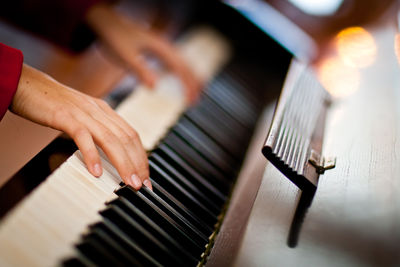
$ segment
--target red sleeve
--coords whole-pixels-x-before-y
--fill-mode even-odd
[[[17,26],[41,36],[59,45],[75,51],[81,50],[87,46],[94,39],[94,35],[84,22],[87,11],[95,4],[107,0],[13,0],[11,1],[2,1],[0,8],[0,16],[6,20]]]
[[[2,119],[8,108],[17,89],[21,73],[23,60],[23,55],[21,51],[10,47],[0,43],[0,120]]]

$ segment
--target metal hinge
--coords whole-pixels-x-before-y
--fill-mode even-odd
[[[314,150],[311,150],[310,156],[308,160],[309,163],[316,168],[316,172],[319,174],[322,174],[327,170],[335,168],[336,164],[336,157],[324,157]]]

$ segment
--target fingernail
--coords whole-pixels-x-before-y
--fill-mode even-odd
[[[142,184],[142,183],[140,179],[137,175],[133,174],[131,177],[131,181],[135,189],[139,190]]]
[[[143,184],[152,191],[153,191],[152,185],[150,179],[147,179],[143,181]]]
[[[98,177],[101,176],[102,172],[102,168],[101,168],[100,164],[96,163],[98,164],[95,164],[93,168],[94,174],[97,178]]]

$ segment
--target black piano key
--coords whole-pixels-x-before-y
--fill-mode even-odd
[[[162,213],[166,217],[173,221],[175,225],[183,231],[196,243],[201,247],[205,247],[209,242],[208,238],[203,235],[196,229],[185,221],[180,218],[170,210],[162,208],[162,205],[150,194],[145,194],[147,193],[145,187],[135,193],[142,199],[151,205],[152,205],[153,209],[157,209],[159,213]]]
[[[235,106],[236,110],[249,119],[257,117],[257,109],[255,105],[247,98],[244,92],[244,88],[243,88],[233,80],[229,79],[232,83],[228,82],[228,76],[221,75],[214,79],[210,86],[210,91],[214,90],[215,93],[219,94],[225,99],[229,99],[230,102]]]
[[[204,200],[202,201],[207,201],[210,206],[215,204],[217,208],[224,204],[226,200],[226,196],[222,193],[215,187],[205,179],[197,180],[197,177],[193,177],[189,175],[185,175],[185,173],[181,173],[176,170],[168,159],[162,157],[157,153],[152,153],[149,159],[171,177],[178,183],[189,191],[194,195]]]
[[[74,256],[74,257],[63,260],[62,265],[62,266],[67,267],[92,267],[96,265],[86,257],[80,253],[78,251]]]
[[[251,130],[245,127],[232,117],[232,115],[227,113],[219,107],[204,94],[200,105],[186,112],[185,115],[192,123],[197,125],[213,138],[224,150],[229,151],[234,158],[239,159],[243,152],[251,136],[252,132]]]
[[[194,114],[200,118],[204,117],[205,124],[210,125],[213,130],[209,132],[214,134],[212,135],[219,136],[215,132],[219,133],[229,140],[229,143],[235,142],[239,141],[244,134],[249,132],[249,130],[231,115],[224,110],[212,101],[207,95],[203,95],[198,105],[193,107],[184,113],[189,115]],[[225,133],[230,133],[229,135]]]
[[[144,187],[140,189],[141,193],[160,208],[162,210],[178,223],[189,232],[192,237],[196,237],[199,241],[200,242],[204,242],[206,245],[209,241],[208,236],[207,236],[200,230],[190,222],[187,218],[177,211],[167,203],[161,198],[149,189]]]
[[[147,216],[126,199],[122,195],[116,199],[107,204],[112,205],[118,207],[127,217],[131,218],[136,221],[142,226],[158,240],[172,251],[172,253],[179,256],[185,264],[190,265],[197,265],[198,261],[199,255],[192,255],[187,251],[185,247],[182,247],[182,243],[177,236],[171,236],[163,229],[156,224],[152,219]]]
[[[260,107],[264,106],[263,99],[260,99],[259,94],[254,93],[254,86],[249,85],[249,83],[242,80],[239,75],[237,76],[231,76],[237,74],[231,74],[227,72],[223,72],[217,79],[218,81],[234,95],[242,102],[244,106],[249,107],[257,113]]]
[[[131,187],[127,186],[123,186],[114,193],[120,196],[124,196],[125,198],[153,220],[168,233],[172,236],[176,236],[180,241],[184,247],[185,247],[190,251],[192,255],[200,255],[204,250],[204,244],[199,244],[193,239],[173,220],[166,214],[155,205],[149,201],[139,192],[135,192]]]
[[[120,230],[114,223],[110,221],[106,218],[104,218],[103,221],[97,224],[97,227],[101,227],[101,229],[105,232],[118,244],[120,244],[120,249],[126,250],[130,255],[133,258],[143,266],[159,266],[161,265],[156,258],[157,255],[151,255],[140,247],[135,241],[127,237],[126,233]]]
[[[219,125],[209,123],[209,118],[206,114],[198,112],[198,111],[193,109],[183,115],[186,118],[199,128],[203,130],[206,133],[212,138],[226,151],[233,157],[236,159],[240,159],[241,152],[242,150],[235,139],[229,134],[229,132]]]
[[[189,121],[185,118],[181,118],[176,126],[171,130],[181,137],[185,142],[189,144],[198,152],[211,163],[218,168],[224,173],[234,173],[234,170],[237,169],[237,161],[222,149],[216,142],[206,135],[199,129]]]
[[[223,95],[223,92],[219,92],[219,86],[216,85],[215,82],[211,82],[203,92],[203,97],[209,100],[213,105],[211,106],[218,106],[219,110],[223,110],[222,114],[227,114],[231,117],[238,121],[245,129],[251,129],[251,125],[249,120],[249,114],[241,114],[242,111],[228,98]]]
[[[167,247],[162,243],[143,227],[143,226],[133,219],[128,217],[118,206],[109,205],[106,209],[100,212],[103,217],[107,219],[115,225],[129,238],[139,246],[150,255],[157,255],[157,260],[163,265],[181,265],[185,263],[178,257]],[[123,254],[123,250],[119,253]]]
[[[88,265],[83,262],[79,259],[75,257],[74,258],[70,258],[62,262],[62,266],[67,267],[87,267],[91,265]],[[93,265],[94,267],[94,264]]]
[[[123,262],[119,261],[116,257],[109,252],[109,248],[103,245],[102,240],[95,235],[92,234],[85,237],[81,243],[77,245],[77,249],[91,261],[98,266],[124,266]]]
[[[210,199],[202,192],[196,188],[192,186],[186,186],[178,181],[171,175],[164,170],[160,165],[160,163],[153,158],[154,154],[149,160],[150,172],[150,177],[165,188],[172,193],[179,193],[176,191],[180,191],[191,196],[192,199],[196,200],[196,204],[199,205],[200,203],[209,210],[215,215],[215,217],[219,214],[222,203],[216,204]]]
[[[175,132],[180,136],[184,138],[189,144],[193,144],[192,146],[199,152],[212,161],[217,161],[217,165],[222,168],[227,164],[229,164],[225,162],[234,162],[235,160],[215,141],[209,136],[202,131],[202,130],[192,123],[186,118],[182,117],[178,122],[171,130]],[[226,158],[226,160],[222,160],[222,158]]]
[[[231,64],[222,72],[217,76],[221,76],[229,81],[229,79],[233,79],[235,82],[239,83],[246,93],[248,93],[248,97],[253,99],[253,103],[258,103],[259,106],[265,106],[265,99],[260,98],[260,94],[261,90],[265,90],[263,82],[259,78],[257,78],[251,73],[243,71],[243,67],[236,64]],[[266,82],[266,80],[263,81]]]
[[[203,114],[208,117],[209,122],[215,127],[221,127],[221,129],[225,134],[229,132],[229,138],[238,141],[246,134],[251,134],[251,129],[248,122],[245,123],[241,122],[239,118],[235,117],[234,112],[233,114],[228,112],[211,98],[206,94],[204,94],[200,103],[195,108],[198,112]]]
[[[151,154],[157,154],[171,165],[175,169],[180,173],[189,179],[193,179],[198,181],[206,186],[209,184],[217,188],[221,192],[225,195],[228,193],[231,187],[232,183],[230,180],[225,177],[205,176],[204,174],[200,173],[173,150],[169,147],[163,144],[162,144]]]
[[[214,228],[208,225],[206,221],[198,216],[184,205],[184,204],[179,201],[165,190],[158,184],[154,181],[152,179],[152,184],[154,193],[161,198],[175,209],[185,216],[190,222],[203,232],[206,236],[210,236],[213,232]]]
[[[218,105],[229,114],[236,118],[241,124],[245,126],[249,129],[251,129],[257,118],[257,116],[254,112],[243,106],[239,100],[235,97],[230,98],[231,96],[227,90],[220,83],[213,81],[203,93],[208,96],[212,101]]]
[[[192,167],[197,171],[204,177],[222,180],[220,181],[225,181],[229,184],[226,178],[226,174],[223,173],[217,168],[197,152],[188,144],[183,141],[180,137],[173,133],[171,133],[164,139],[163,143],[167,146],[178,155]]]
[[[260,91],[259,93],[260,88],[259,84],[253,82],[253,79],[244,76],[242,72],[231,68],[226,70],[220,75],[223,80],[232,85],[233,90],[238,91],[241,99],[246,99],[250,105],[258,109],[265,107],[265,102],[263,98],[260,98]]]
[[[194,168],[204,175],[207,176],[213,176],[220,177],[222,180],[225,174],[205,157],[196,151],[193,147],[174,132],[170,132],[162,143],[166,145],[178,155],[186,161]]]
[[[187,207],[191,210],[196,211],[197,214],[206,221],[208,225],[212,226],[216,223],[219,213],[219,209],[205,206],[203,202],[202,202],[197,199],[185,189],[177,183],[170,177],[163,172],[158,173],[157,168],[150,167],[150,176],[152,181],[157,183],[166,191],[167,191]],[[149,165],[152,165],[151,161]]]
[[[122,264],[120,265],[140,265],[139,261],[132,256],[126,249],[126,247],[122,247],[120,242],[114,240],[112,235],[108,235],[107,229],[105,229],[104,223],[98,223],[90,228],[91,230],[89,236],[95,237],[108,252],[110,254]]]

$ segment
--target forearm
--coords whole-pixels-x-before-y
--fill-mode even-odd
[[[57,109],[57,103],[55,98],[60,96],[55,95],[55,92],[66,89],[66,87],[58,82],[48,75],[40,71],[25,64],[23,65],[17,90],[10,106],[10,111],[37,123],[54,128],[58,130],[66,130],[61,127],[56,127],[52,122],[52,117]]]

